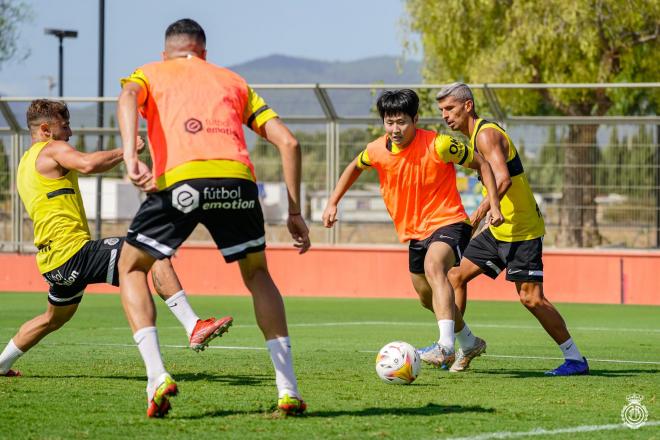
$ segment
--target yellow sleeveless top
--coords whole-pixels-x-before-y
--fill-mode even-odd
[[[476,127],[471,137],[470,142],[476,152],[478,151],[477,138],[479,131],[485,128],[492,128],[500,132],[507,140],[509,147],[509,151],[507,159],[507,164],[512,184],[501,200],[500,205],[502,214],[505,220],[503,224],[497,227],[489,226],[493,236],[500,241],[513,242],[533,239],[543,236],[545,232],[545,227],[543,218],[535,200],[527,179],[520,157],[512,141],[505,131],[496,124],[479,118],[476,123]],[[484,186],[483,191],[484,198],[487,193]]]
[[[64,176],[55,179],[42,176],[36,169],[36,160],[39,154],[49,141],[34,143],[24,154],[19,164],[17,172],[17,186],[20,197],[26,210],[33,222],[34,232],[34,244],[38,250],[36,258],[39,269],[42,274],[52,270],[64,264],[91,239],[84,208],[78,184],[78,173],[72,169]]]

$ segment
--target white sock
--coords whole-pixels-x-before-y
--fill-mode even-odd
[[[568,340],[558,346],[562,351],[565,358],[566,359],[582,361],[583,357],[581,353],[574,342],[571,337]]]
[[[136,332],[133,336],[145,364],[148,381],[148,386],[157,381],[162,374],[166,373],[161,356],[157,331],[156,327],[144,327]]]
[[[281,398],[285,393],[292,397],[296,397],[300,398],[296,378],[293,369],[290,340],[288,336],[271,339],[266,342],[276,374],[276,383],[278,391],[278,397]]]
[[[185,329],[189,338],[199,318],[197,314],[193,310],[188,301],[184,290],[181,290],[165,301],[170,310],[183,326]]]
[[[438,321],[438,324],[440,332],[440,337],[438,341],[439,344],[444,347],[453,350],[454,346],[454,338],[455,340],[454,332],[454,320],[448,320],[444,319]]]
[[[3,351],[0,355],[0,374],[5,374],[12,366],[17,359],[25,353],[17,348],[12,339],[9,342]]]
[[[457,333],[454,334],[462,350],[468,350],[473,347],[476,343],[476,338],[473,334],[469,328],[467,324],[465,324],[463,329]]]

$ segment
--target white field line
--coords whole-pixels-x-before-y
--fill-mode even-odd
[[[429,322],[404,322],[382,321],[357,321],[353,322],[337,322],[315,323],[307,323],[289,324],[290,327],[324,327],[347,326],[374,325],[405,326],[428,326]],[[660,333],[660,329],[650,328],[627,328],[605,327],[570,327],[570,330],[591,331],[610,331]],[[518,329],[537,329],[542,330],[541,325],[523,325],[501,324],[490,324],[474,322],[469,322],[469,327],[474,328],[480,327],[485,328]]]
[[[64,346],[84,346],[107,347],[135,347],[135,344],[115,343],[95,343],[91,342],[87,343],[83,342],[75,343],[51,343],[47,342],[39,345]],[[660,365],[660,362],[654,361],[625,360],[609,359],[604,359],[588,358],[589,362],[619,363],[626,364],[641,364]],[[530,356],[498,355],[483,354],[482,356],[494,358],[513,359],[557,360],[561,360],[564,358],[558,357]],[[266,350],[266,347],[234,346],[228,346],[210,345],[205,349],[245,350]],[[162,344],[161,348],[190,348],[186,345],[168,345]],[[377,350],[357,350],[361,353],[377,353]]]
[[[547,430],[543,428],[538,428],[528,431],[524,431],[512,432],[508,431],[488,433],[465,437],[451,437],[452,440],[480,440],[503,439],[507,439],[540,436],[546,436],[592,432],[613,430],[626,429],[632,429],[623,424],[609,424],[607,425],[587,425]],[[643,429],[647,427],[660,426],[660,421],[649,421],[638,429]]]
[[[289,324],[289,327],[300,327],[304,328],[321,327],[360,326],[377,326],[382,325],[393,326],[428,326],[428,323],[416,322],[376,321],[348,321],[346,322],[330,322]],[[572,327],[571,330],[594,331],[610,331],[660,333],[660,329],[656,329],[600,327]],[[543,330],[539,325],[522,325],[490,324],[470,323],[471,328],[475,328],[530,329]],[[588,358],[590,362],[596,362],[626,364],[637,364],[660,365],[660,362],[652,361]],[[526,356],[483,354],[487,357],[509,359],[561,360],[561,357]],[[216,349],[259,350],[264,350],[265,348],[259,347],[215,346],[209,346],[209,348]],[[75,343],[77,344],[56,344],[60,345],[84,345],[129,347],[134,345],[128,344]],[[99,327],[91,329],[98,330],[106,330],[129,331],[128,326],[123,327]],[[257,328],[256,324],[234,325],[233,329],[244,328]],[[161,345],[166,348],[186,348],[186,346],[172,345]],[[180,329],[180,326],[162,326],[161,329]],[[364,353],[376,353],[376,350],[359,350]],[[17,330],[13,328],[3,327],[2,330]],[[47,343],[41,345],[51,345]]]
[[[523,359],[546,360],[563,360],[563,357],[530,356],[504,355],[482,354],[481,356],[493,358],[510,359]],[[660,365],[660,361],[651,361],[629,360],[607,359],[598,359],[589,357],[587,361],[592,362],[617,363],[628,364],[639,364]],[[360,353],[378,353],[378,350],[359,350]]]
[[[365,326],[427,326],[432,325],[428,322],[408,322],[386,321],[350,321],[348,322],[330,322],[308,323],[290,323],[288,327],[311,327],[320,327]],[[606,327],[577,327],[569,326],[569,330],[582,331],[640,332],[645,333],[660,333],[660,328],[628,328]],[[493,324],[474,322],[467,322],[471,328],[519,329],[543,330],[540,325]],[[120,327],[88,327],[85,329],[116,330],[128,330],[128,326]],[[240,324],[232,326],[232,329],[245,328],[256,328],[257,324]],[[160,329],[179,329],[179,326],[159,326]],[[16,328],[10,327],[2,327],[1,330],[16,330]]]
[[[589,362],[618,363],[639,364],[643,364],[660,365],[660,362],[656,361],[649,361],[627,360],[608,359],[604,359],[588,358]],[[563,360],[563,357],[552,357],[530,356],[524,356],[502,355],[495,355],[483,354],[483,356],[495,358],[527,359],[550,360]]]
[[[122,348],[127,347],[137,347],[136,344],[116,343],[99,343],[85,342],[63,343],[50,343],[46,342],[39,345],[50,346],[83,346],[106,347],[118,347]],[[267,347],[231,346],[209,345],[204,349],[215,349],[238,350],[267,350]],[[181,345],[161,344],[160,348],[189,348],[189,345]]]

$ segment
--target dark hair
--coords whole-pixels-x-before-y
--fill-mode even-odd
[[[407,89],[402,89],[400,90],[386,90],[378,97],[378,101],[376,104],[381,119],[385,119],[385,116],[395,116],[403,113],[413,118],[416,116],[419,109],[419,98],[413,90]]]
[[[202,27],[195,21],[191,19],[185,18],[186,19],[181,19],[169,25],[166,30],[165,35],[166,40],[171,37],[182,35],[185,35],[194,38],[199,43],[205,46],[206,44],[206,36]]]
[[[32,130],[42,123],[51,121],[58,118],[68,121],[70,117],[70,114],[66,104],[64,102],[44,99],[39,99],[32,101],[26,113],[28,128]]]

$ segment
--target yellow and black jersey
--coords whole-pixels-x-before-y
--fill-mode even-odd
[[[511,139],[505,131],[499,125],[479,118],[476,123],[476,127],[470,139],[470,143],[474,151],[478,152],[477,135],[481,130],[489,128],[495,129],[504,136],[508,143],[509,149],[507,160],[507,166],[512,184],[500,201],[500,208],[505,220],[500,226],[489,226],[494,238],[501,241],[512,242],[535,239],[544,235],[545,231],[544,220],[535,200],[527,178],[519,155]],[[484,186],[482,194],[486,197],[487,192]]]
[[[53,179],[42,176],[36,169],[36,161],[40,153],[49,142],[38,142],[31,146],[22,157],[18,166],[17,175],[17,189],[27,212],[33,222],[34,232],[34,245],[39,249],[36,257],[39,271],[43,274],[59,267],[64,264],[72,257],[91,239],[81,195],[78,185],[78,176],[76,171],[70,170],[62,177]]]

